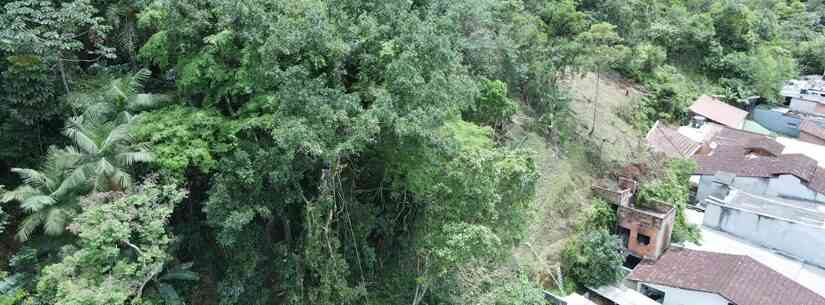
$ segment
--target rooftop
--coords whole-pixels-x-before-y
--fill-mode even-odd
[[[825,140],[825,121],[821,120],[817,120],[809,118],[802,119],[800,126],[800,131],[804,132],[820,139]]]
[[[619,305],[662,305],[655,301],[636,291],[620,285],[609,285],[596,288],[588,288],[593,292]]]
[[[786,81],[781,92],[782,96],[800,98],[802,90],[822,91],[825,92],[825,81],[822,76],[818,75],[807,75],[809,76],[804,76],[800,79],[796,80],[790,80]]]
[[[820,268],[778,253],[727,233],[712,229],[702,225],[703,221],[703,213],[688,209],[685,214],[688,222],[699,225],[702,232],[702,240],[701,245],[687,243],[686,247],[693,249],[741,255],[747,255],[761,263],[780,273],[803,286],[807,287],[825,298],[825,279],[825,269]]]
[[[775,218],[779,218],[798,223],[819,227],[825,227],[825,206],[816,203],[785,198],[764,197],[733,189],[728,194],[725,198],[711,198],[713,203],[747,211],[766,216]]]
[[[675,158],[687,158],[693,155],[700,147],[700,142],[692,140],[692,139],[678,132],[676,128],[664,125],[657,121],[647,135],[646,138],[648,144],[654,151],[662,153],[668,157]]]
[[[690,106],[690,111],[726,126],[734,128],[741,128],[748,114],[748,112],[723,102],[719,98],[703,95],[696,100],[693,105]]]
[[[746,131],[723,127],[713,132],[709,142],[712,149],[711,153],[693,156],[698,166],[696,174],[701,175],[714,175],[719,172],[725,172],[745,177],[770,177],[786,174],[796,176],[805,183],[811,189],[817,192],[825,194],[825,168],[819,167],[821,160],[825,161],[825,147],[786,138],[775,139],[762,135]],[[755,150],[767,151],[771,154],[754,153]],[[819,158],[814,160],[811,156]]]
[[[795,282],[748,256],[693,250],[685,248],[672,248],[655,262],[646,261],[638,265],[629,276],[630,280],[718,294],[736,304],[749,305],[825,305],[825,299],[811,290]]]

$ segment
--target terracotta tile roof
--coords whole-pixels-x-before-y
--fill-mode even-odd
[[[654,151],[662,153],[671,158],[688,158],[694,154],[699,149],[701,144],[679,133],[677,129],[663,124],[657,121],[648,133],[646,137],[647,143]]]
[[[786,149],[784,145],[772,139],[765,137],[753,137],[745,143],[744,148],[750,150],[760,149],[768,152],[775,156],[781,155],[784,149]]]
[[[635,281],[685,289],[702,291],[717,294],[738,305],[825,305],[825,298],[791,280],[768,267],[747,256],[726,254],[678,248],[674,247],[669,250],[658,260],[654,262],[644,262],[638,265],[627,279]]]
[[[748,114],[748,112],[725,103],[715,97],[705,95],[698,98],[689,108],[692,112],[729,127],[736,128],[741,128]]]
[[[820,121],[807,118],[803,119],[800,125],[800,131],[804,132],[818,138],[825,140],[825,122]]]
[[[817,163],[814,159],[800,154],[781,155],[777,157],[749,157],[744,154],[744,150],[740,147],[739,149],[718,149],[712,155],[704,156],[695,156],[694,159],[697,163],[698,167],[696,173],[702,175],[713,175],[719,171],[732,173],[738,176],[749,177],[771,177],[775,175],[788,174],[793,175],[806,182],[812,181],[818,168]],[[825,188],[819,191],[825,194]]]
[[[716,146],[710,154],[692,156],[697,163],[697,175],[714,175],[719,172],[726,172],[745,177],[772,177],[776,175],[787,174],[793,175],[802,180],[811,189],[819,193],[825,194],[825,168],[818,167],[817,161],[805,155],[799,154],[781,154],[785,146],[770,137],[745,131],[728,128],[722,128],[711,141]],[[749,154],[756,147],[770,152],[775,156],[762,156]]]

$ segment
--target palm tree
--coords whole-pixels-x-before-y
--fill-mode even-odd
[[[143,91],[144,84],[151,75],[150,71],[146,69],[141,69],[132,76],[114,79],[104,89],[86,94],[74,94],[69,98],[76,107],[81,107],[86,109],[84,115],[93,120],[116,120],[122,123],[130,121],[133,117],[134,112],[150,109],[170,101],[172,97],[162,94],[158,94],[138,93]]]
[[[149,162],[153,160],[151,153],[142,145],[135,145],[128,131],[134,122],[134,118],[130,116],[125,117],[124,123],[119,120],[109,121],[79,116],[67,120],[67,126],[64,132],[72,141],[72,147],[80,155],[72,175],[78,181],[82,180],[91,182],[94,191],[124,191],[132,185],[132,179],[127,169],[135,163]]]
[[[79,211],[79,198],[88,188],[83,181],[72,177],[73,168],[81,156],[78,152],[72,149],[59,149],[51,148],[42,170],[15,168],[11,170],[23,178],[23,185],[0,196],[0,202],[5,203],[16,201],[20,202],[20,207],[28,214],[18,228],[17,238],[22,241],[26,241],[36,230],[42,226],[45,234],[54,236],[63,234],[66,227]]]

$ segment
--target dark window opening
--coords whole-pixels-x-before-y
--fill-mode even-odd
[[[642,284],[640,292],[644,295],[653,300],[661,304],[665,303],[664,302],[665,296],[665,292],[662,291],[651,287],[647,285],[643,284]]]
[[[628,248],[629,246],[629,242],[630,230],[626,228],[622,227],[619,227],[619,236],[621,237],[622,241],[622,245],[624,248]]]
[[[630,269],[635,269],[635,268],[642,260],[642,259],[636,256],[632,255],[627,255],[624,262],[623,261],[623,266]]]
[[[640,233],[638,234],[637,235],[637,241],[639,245],[645,246],[650,244],[650,237]]]

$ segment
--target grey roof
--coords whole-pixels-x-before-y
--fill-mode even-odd
[[[795,200],[790,198],[774,197],[769,198],[748,193],[740,190],[734,189],[724,198],[712,198],[707,202],[735,208],[774,218],[779,218],[798,223],[819,227],[825,226],[825,205],[807,201]]]

